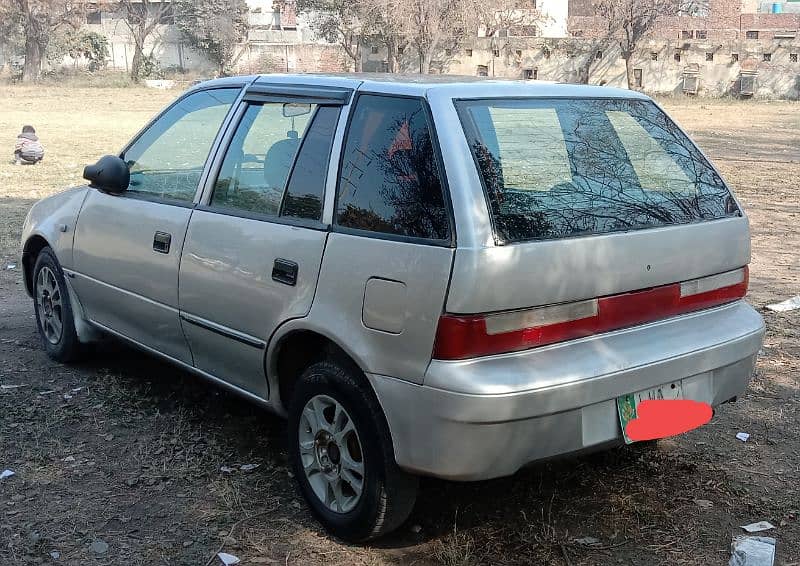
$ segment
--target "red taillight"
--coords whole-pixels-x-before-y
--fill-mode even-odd
[[[645,323],[720,305],[743,298],[746,294],[749,281],[749,268],[745,268],[705,278],[638,291],[578,302],[496,314],[467,316],[443,315],[439,321],[433,355],[436,360],[457,360],[522,350],[588,336]]]

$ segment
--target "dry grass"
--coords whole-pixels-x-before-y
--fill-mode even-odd
[[[287,471],[283,423],[162,363],[122,348],[103,348],[91,363],[67,368],[47,361],[38,344],[28,301],[21,289],[18,271],[4,271],[5,263],[17,260],[19,232],[25,212],[35,200],[79,181],[83,165],[119,148],[153,115],[178,94],[142,89],[0,88],[0,142],[10,149],[0,160],[0,382],[28,384],[26,388],[0,393],[0,468],[12,467],[19,476],[0,485],[0,564],[48,564],[52,550],[61,552],[60,563],[79,566],[113,564],[202,566],[221,545],[248,564],[438,564],[460,566],[483,564],[548,564],[574,566],[600,564],[726,564],[730,540],[740,524],[765,519],[777,524],[778,566],[800,562],[799,489],[800,470],[800,334],[797,313],[766,314],[769,332],[757,375],[743,401],[721,409],[710,426],[648,449],[631,449],[537,466],[512,478],[478,484],[454,484],[425,479],[410,524],[422,526],[419,534],[406,529],[372,547],[350,547],[326,536],[308,514]],[[799,232],[800,104],[667,99],[662,103],[714,159],[748,209],[754,230],[751,301],[758,307],[800,293]],[[10,165],[13,139],[25,123],[35,125],[47,149],[46,162],[33,168]],[[260,463],[254,473],[221,473],[220,466]],[[88,545],[99,538],[112,546],[106,556],[92,555]],[[754,435],[746,445],[732,438],[741,429]],[[595,536],[601,543],[589,547],[575,540]],[[694,499],[712,500],[713,508],[699,508]],[[68,401],[62,395],[80,387]]]

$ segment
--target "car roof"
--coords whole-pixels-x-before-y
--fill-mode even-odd
[[[649,99],[645,95],[631,90],[599,86],[564,84],[544,81],[499,79],[469,76],[449,75],[419,75],[368,73],[314,74],[267,74],[221,78],[197,84],[196,88],[235,86],[246,84],[268,85],[275,84],[349,88],[363,92],[417,96],[433,95],[458,99],[463,98],[530,97],[607,98],[626,98]]]

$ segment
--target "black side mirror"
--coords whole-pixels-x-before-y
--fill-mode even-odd
[[[84,179],[90,181],[90,187],[112,194],[120,194],[124,192],[128,189],[130,182],[130,173],[128,165],[119,157],[111,155],[106,155],[93,165],[89,165],[85,167],[83,175]]]

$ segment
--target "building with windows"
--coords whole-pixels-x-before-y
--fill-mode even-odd
[[[662,18],[648,38],[641,45],[634,58],[636,85],[646,91],[662,93],[703,93],[719,95],[800,97],[800,65],[797,58],[800,53],[800,1],[766,2],[755,0],[708,0],[694,4],[694,10]],[[602,82],[619,85],[625,85],[625,69],[614,42],[604,41],[608,24],[595,14],[590,0],[570,0],[568,34],[586,46],[602,46],[604,54],[591,64],[590,82]],[[578,74],[580,69],[567,65],[573,75]],[[576,57],[583,64],[591,54]]]

